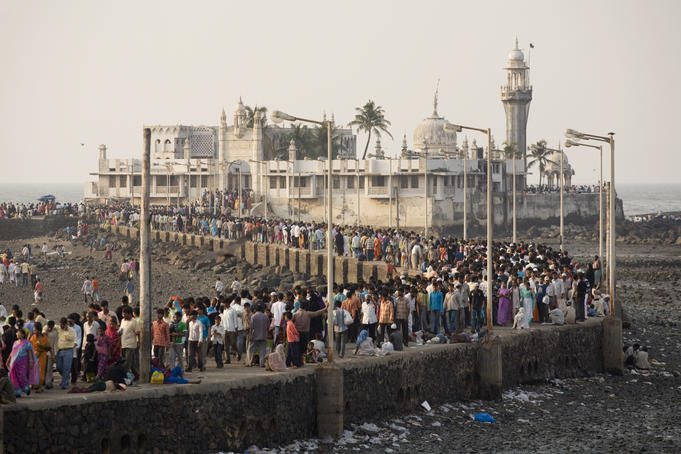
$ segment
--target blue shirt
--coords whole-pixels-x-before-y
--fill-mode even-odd
[[[206,339],[210,331],[210,319],[205,315],[203,316],[197,317],[197,319],[203,324],[204,330],[203,328],[203,333],[202,340]]]
[[[432,292],[430,295],[430,310],[436,310],[441,312],[443,309],[443,293],[438,290],[439,291]]]

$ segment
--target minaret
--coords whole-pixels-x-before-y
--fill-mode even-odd
[[[529,68],[525,62],[523,53],[518,47],[518,41],[516,37],[515,48],[509,53],[506,67],[504,68],[507,72],[507,83],[501,87],[501,99],[505,109],[506,119],[506,144],[516,144],[517,150],[522,151],[524,159],[525,169],[527,168],[527,154],[526,131],[530,103],[532,99],[532,87],[529,83]]]
[[[293,138],[290,140],[290,144],[288,150],[288,157],[289,161],[295,161],[297,158],[297,149],[295,144],[295,140]]]
[[[224,161],[225,157],[226,138],[227,132],[226,113],[223,107],[220,115],[220,119],[218,131],[218,157],[219,161]],[[185,142],[188,146],[189,139],[187,138]]]
[[[468,142],[467,140],[467,136],[464,136],[464,138],[461,149],[461,156],[463,159],[464,155],[466,159],[470,159]]]

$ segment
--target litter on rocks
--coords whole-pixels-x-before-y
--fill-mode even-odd
[[[494,423],[495,421],[494,417],[487,413],[479,413],[475,415],[475,421],[489,423]]]
[[[431,407],[427,401],[423,401],[421,405],[426,411],[431,411]]]

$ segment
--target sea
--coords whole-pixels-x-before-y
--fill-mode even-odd
[[[625,216],[630,216],[662,212],[681,212],[681,184],[617,184],[617,195],[623,200]],[[14,184],[0,183],[0,202],[7,201],[22,203],[34,202],[41,196],[50,194],[55,196],[59,202],[77,202],[82,201],[84,184],[64,183],[18,183]]]

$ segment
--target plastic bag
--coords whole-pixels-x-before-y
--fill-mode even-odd
[[[151,378],[150,382],[153,384],[163,384],[164,382],[164,374],[159,371],[154,371],[151,376]]]
[[[495,421],[494,417],[487,413],[479,413],[475,415],[474,420],[479,422],[494,423]]]

